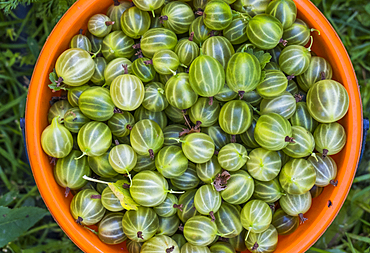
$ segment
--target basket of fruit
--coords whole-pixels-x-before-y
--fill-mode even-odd
[[[30,163],[40,193],[54,218],[72,241],[85,252],[182,252],[269,252],[290,253],[305,252],[320,236],[335,218],[348,193],[359,161],[362,139],[362,108],[357,81],[349,57],[338,36],[325,18],[309,0],[200,0],[186,1],[140,0],[126,1],[78,0],[55,27],[44,46],[33,74],[28,96],[26,115],[26,138]]]

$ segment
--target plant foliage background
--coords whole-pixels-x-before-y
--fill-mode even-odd
[[[75,0],[0,0],[0,251],[5,252],[25,253],[52,252],[80,252],[54,221],[44,204],[36,186],[25,154],[20,119],[24,115],[27,91],[35,62],[42,47],[53,27]],[[326,232],[309,252],[334,253],[370,253],[370,136],[352,188],[348,198],[336,219]],[[328,19],[339,34],[351,57],[360,84],[365,118],[370,116],[370,2],[366,0],[312,0]]]

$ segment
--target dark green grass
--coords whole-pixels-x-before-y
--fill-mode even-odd
[[[4,247],[3,252],[22,252],[26,253],[47,252],[79,252],[78,248],[73,244],[58,226],[47,211],[35,185],[30,168],[26,161],[19,119],[24,116],[26,97],[29,81],[35,62],[43,44],[57,21],[74,1],[70,0],[0,0],[0,149],[0,196],[7,194],[5,198],[0,199],[0,211],[3,205],[11,208],[32,207],[39,207],[38,222],[22,234],[14,232],[14,239]],[[336,219],[327,231],[309,252],[325,252],[340,253],[344,252],[359,253],[370,253],[370,142],[368,142],[362,162],[359,168],[350,194],[344,206]],[[330,21],[340,36],[350,55],[354,65],[361,89],[365,117],[369,117],[370,113],[370,2],[366,0],[315,0],[314,2]],[[26,4],[33,3],[29,8],[25,17],[19,18],[17,16],[21,9],[18,4]],[[0,223],[0,234],[2,228]]]

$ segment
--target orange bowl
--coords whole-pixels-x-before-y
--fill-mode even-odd
[[[72,6],[55,27],[45,44],[40,55],[33,74],[29,90],[26,112],[26,139],[30,163],[38,188],[43,199],[57,223],[78,247],[85,252],[127,252],[123,244],[112,246],[105,244],[98,239],[96,235],[76,223],[70,213],[69,208],[72,197],[64,198],[64,189],[57,184],[53,175],[53,168],[49,163],[47,155],[43,152],[40,142],[42,131],[48,124],[46,115],[50,106],[49,101],[53,95],[47,85],[49,84],[48,75],[53,69],[58,56],[69,47],[69,43],[72,37],[77,34],[80,28],[85,28],[89,18],[96,13],[105,13],[105,11],[112,2],[104,0],[79,0]],[[321,195],[313,201],[312,207],[306,216],[309,220],[299,227],[295,233],[287,236],[280,236],[276,253],[292,253],[305,252],[321,236],[331,223],[337,214],[346,198],[351,186],[359,160],[363,135],[362,126],[362,107],[358,83],[349,57],[339,37],[322,13],[308,0],[295,0],[300,18],[306,22],[309,26],[320,30],[321,34],[313,33],[314,39],[313,52],[329,61],[333,69],[333,79],[342,83],[348,92],[350,99],[350,105],[348,113],[340,122],[345,128],[347,133],[347,143],[341,153],[333,157],[338,164],[338,173],[337,178],[339,182],[337,187],[330,186],[326,187]],[[332,201],[332,206],[328,207],[328,200]]]

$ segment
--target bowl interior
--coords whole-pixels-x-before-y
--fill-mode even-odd
[[[42,131],[48,124],[46,115],[50,106],[49,101],[54,95],[47,86],[50,82],[47,77],[53,69],[58,56],[69,47],[69,42],[74,35],[78,33],[79,29],[86,29],[87,21],[92,15],[105,12],[112,1],[94,0],[79,0],[74,5],[65,15],[54,29],[44,46],[39,58],[32,78],[28,96],[26,115],[26,136],[29,158],[35,179],[42,197],[56,221],[77,246],[85,252],[121,252],[125,249],[124,244],[110,246],[103,243],[91,232],[76,224],[69,211],[69,207],[72,197],[64,198],[64,189],[54,181],[53,168],[49,163],[48,158],[41,148],[40,139]],[[331,223],[342,205],[349,191],[358,163],[362,137],[362,108],[358,85],[351,62],[338,36],[325,18],[315,6],[308,0],[295,0],[299,13],[298,17],[305,21],[311,27],[321,31],[320,37],[316,32],[312,33],[314,39],[313,52],[329,61],[333,68],[333,79],[342,83],[348,91],[350,98],[350,107],[348,113],[340,122],[345,128],[347,133],[347,144],[341,153],[333,157],[338,165],[338,178],[339,183],[337,187],[327,186],[319,197],[313,200],[312,209],[304,216],[309,219],[291,235],[279,237],[279,242],[275,253],[290,253],[305,252],[320,236]],[[328,208],[329,199],[334,204]]]

